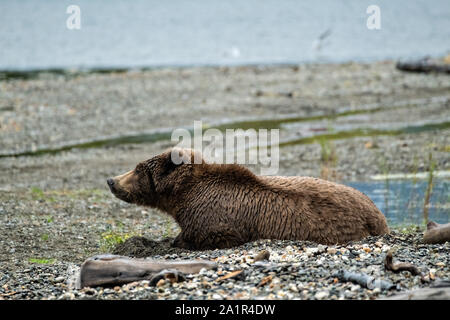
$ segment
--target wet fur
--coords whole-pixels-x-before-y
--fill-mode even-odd
[[[225,248],[235,246],[258,239],[274,239],[307,240],[325,244],[345,243],[352,240],[358,240],[371,235],[381,235],[389,232],[384,215],[379,211],[371,200],[361,192],[346,186],[311,177],[288,177],[256,176],[246,168],[238,165],[200,164],[185,164],[175,165],[171,160],[169,151],[139,164],[130,178],[133,182],[127,181],[130,190],[120,190],[120,181],[117,182],[116,196],[125,201],[158,208],[172,216],[179,225],[182,231],[173,242],[175,246],[190,249],[204,249]]]

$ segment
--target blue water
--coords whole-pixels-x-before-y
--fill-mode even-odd
[[[390,180],[387,185],[385,181],[367,182],[350,182],[346,184],[366,194],[386,216],[389,225],[423,224],[423,211],[424,201],[427,185],[426,181],[400,180]],[[433,184],[429,210],[429,219],[439,223],[446,223],[450,222],[450,180],[436,180]]]
[[[286,1],[272,0],[184,1],[180,0],[160,1],[138,0],[0,0],[0,69],[28,69],[85,67],[144,67],[172,65],[216,65],[321,62],[364,61],[445,55],[450,49],[450,0],[412,0],[404,1],[382,0],[349,0],[345,1],[329,0],[303,2],[294,0]],[[80,5],[81,12],[81,30],[69,30],[66,26],[66,7],[72,4]],[[378,4],[381,10],[381,30],[369,30],[366,26],[367,15],[366,10],[370,4]],[[320,50],[312,48],[320,34],[329,29],[332,33],[322,44]]]

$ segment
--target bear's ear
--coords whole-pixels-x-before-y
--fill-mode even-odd
[[[161,170],[160,172],[161,176],[166,176],[173,172],[177,167],[188,164],[195,163],[194,151],[190,149],[174,148],[164,154],[163,155],[161,165]],[[201,157],[199,161],[202,161]]]

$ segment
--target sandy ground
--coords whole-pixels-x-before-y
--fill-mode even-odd
[[[202,120],[207,124],[230,123],[247,120],[305,118],[311,120],[294,122],[280,121],[280,138],[285,141],[293,141],[327,133],[329,138],[321,144],[316,141],[292,143],[280,149],[280,175],[301,175],[320,176],[338,181],[367,180],[371,175],[388,172],[423,172],[429,169],[429,153],[433,155],[437,170],[450,170],[450,79],[447,75],[403,73],[395,70],[394,63],[388,61],[368,64],[321,65],[166,69],[138,72],[60,76],[44,74],[33,80],[0,81],[0,154],[4,155],[66,146],[76,143],[182,126],[191,127],[194,120]],[[132,235],[140,235],[156,241],[176,236],[178,228],[169,218],[155,210],[137,207],[120,202],[109,193],[105,182],[106,178],[131,169],[140,161],[159,153],[172,145],[171,141],[164,140],[148,143],[111,145],[97,148],[75,149],[36,156],[0,157],[0,262],[3,273],[0,279],[0,298],[47,298],[52,297],[79,298],[66,287],[67,270],[75,268],[88,257],[94,254],[111,251],[117,243]],[[428,248],[418,263],[425,263],[428,256],[437,252],[430,268],[442,278],[449,277],[448,262],[439,253],[447,247]],[[327,294],[331,298],[373,298],[381,294],[345,294],[345,290],[340,294]],[[21,280],[27,273],[31,279],[33,274],[52,274],[42,279],[21,284]],[[305,247],[300,243],[273,246],[273,253],[282,252],[286,246]],[[324,143],[331,150],[332,160],[323,159]],[[233,262],[237,254],[232,250],[221,252]],[[315,298],[317,290],[295,297],[302,298]],[[406,281],[405,288],[426,285]],[[270,298],[293,298],[289,296],[270,296],[264,295]],[[260,244],[254,244],[252,253],[260,249]],[[141,297],[130,294],[114,298]],[[206,258],[215,258],[209,253],[205,253]],[[245,297],[257,297],[257,293]]]

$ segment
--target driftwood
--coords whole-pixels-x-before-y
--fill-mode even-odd
[[[450,287],[450,280],[443,279],[445,280],[438,280],[430,285],[430,287],[435,288],[437,288]]]
[[[131,282],[145,280],[150,280],[151,285],[155,284],[161,279],[167,279],[172,282],[179,281],[184,279],[183,273],[186,274],[197,273],[203,268],[210,269],[214,269],[218,266],[214,262],[203,260],[173,261],[143,259],[139,259],[107,254],[95,256],[88,259],[82,264],[78,281],[77,288],[102,286],[109,286],[120,285]]]
[[[395,65],[398,70],[410,72],[425,73],[435,72],[438,73],[445,73],[450,74],[450,65],[446,64],[438,64],[431,62],[427,60],[418,60],[420,61],[408,62],[399,62]]]
[[[247,273],[243,270],[238,270],[229,273],[216,279],[218,282],[229,279],[244,280],[245,280]]]
[[[450,300],[450,286],[445,288],[424,288],[406,292],[388,297],[382,298],[384,300]]]
[[[424,234],[423,238],[423,242],[429,244],[443,243],[447,241],[450,241],[450,223],[444,224],[438,224],[432,221],[430,221],[427,225],[427,230]]]
[[[359,273],[351,272],[344,270],[339,270],[335,275],[340,281],[356,283],[370,290],[377,288],[379,288],[382,290],[389,290],[397,287],[396,285],[389,281],[385,280],[377,279],[368,275],[364,273]]]
[[[422,275],[422,274],[419,269],[412,264],[410,263],[400,263],[394,264],[393,261],[392,251],[389,251],[386,256],[384,264],[385,265],[385,269],[391,271],[395,273],[398,273],[402,271],[408,271],[413,275]]]

